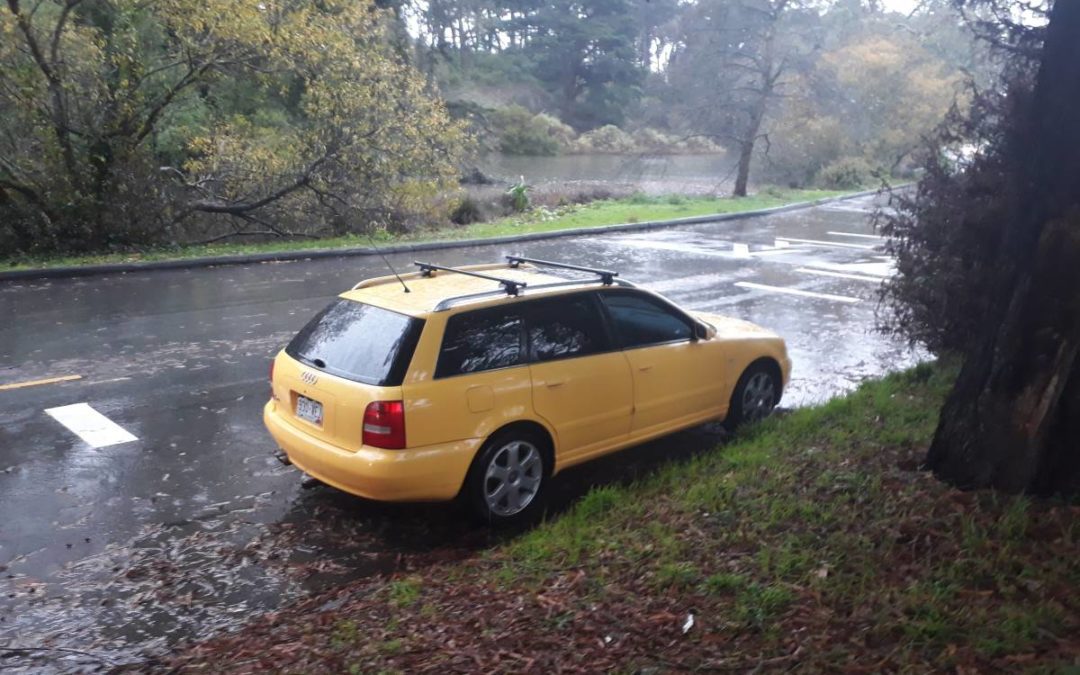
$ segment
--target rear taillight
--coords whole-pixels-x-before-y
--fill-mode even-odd
[[[406,447],[404,406],[402,401],[375,401],[368,405],[364,414],[362,441],[363,445],[389,449],[402,449]]]
[[[274,370],[276,361],[276,358],[271,360],[269,378],[271,389],[271,398],[276,400],[277,398],[273,385]]]

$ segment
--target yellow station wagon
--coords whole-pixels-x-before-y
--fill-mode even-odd
[[[307,324],[273,362],[271,399],[264,408],[264,422],[291,463],[326,484],[375,501],[447,501],[461,494],[484,520],[497,524],[524,518],[541,508],[540,495],[552,476],[569,466],[710,420],[723,420],[729,428],[766,416],[778,403],[791,367],[782,338],[742,320],[685,311],[661,296],[618,278],[618,273],[511,256],[506,263],[450,268],[418,262],[419,272],[365,280],[343,294]],[[541,268],[559,268],[589,275],[583,279],[569,279],[542,272]]]

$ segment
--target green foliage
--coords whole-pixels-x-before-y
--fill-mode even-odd
[[[897,171],[910,162],[910,155],[920,147],[923,136],[942,123],[951,105],[960,100],[960,77],[910,35],[868,23],[847,34],[838,45],[820,56],[812,71],[793,79],[789,87],[790,94],[771,120],[771,137],[776,140],[770,152],[774,164],[792,183],[805,184],[826,167],[847,157],[864,157],[869,164],[884,167],[887,172]]]
[[[398,606],[412,605],[419,599],[421,590],[421,581],[417,578],[410,578],[391,581],[388,588],[391,603]]]
[[[883,173],[882,169],[873,167],[866,159],[858,157],[843,157],[832,162],[821,169],[817,179],[817,184],[827,189],[850,190],[865,188],[873,184]]]
[[[380,242],[391,243],[494,237],[520,233],[541,232],[573,228],[584,228],[629,222],[632,216],[647,220],[656,220],[708,214],[746,211],[837,196],[835,192],[819,190],[781,190],[741,199],[686,197],[677,204],[670,203],[670,198],[654,198],[643,195],[635,199],[601,199],[582,204],[567,205],[555,212],[531,213],[451,228],[420,229],[407,233],[388,232],[384,229],[377,230],[374,235]],[[368,236],[347,234],[338,237],[292,241],[276,240],[258,243],[222,243],[199,245],[154,247],[132,252],[71,256],[39,255],[11,255],[0,258],[0,265],[6,268],[19,269],[39,267],[163,260],[323,248],[349,248],[370,246]]]
[[[541,114],[534,115],[521,106],[512,106],[495,111],[493,118],[494,125],[498,136],[499,150],[504,153],[514,155],[556,156],[573,135],[573,131],[553,117]]]
[[[609,124],[581,135],[574,144],[573,148],[575,152],[584,153],[610,153],[617,154],[633,152],[637,147],[634,138],[616,126]]]
[[[523,212],[528,209],[530,201],[528,192],[530,188],[524,181],[523,176],[520,181],[509,188],[506,194],[510,205],[513,210],[517,212]]]
[[[451,212],[450,217],[451,222],[460,225],[468,225],[483,220],[483,214],[481,206],[477,200],[469,196],[464,196],[458,203]]]
[[[281,237],[302,226],[306,233],[340,233],[398,224],[429,212],[432,196],[449,185],[455,174],[455,159],[466,144],[461,125],[451,122],[442,104],[431,96],[422,77],[405,63],[392,45],[389,17],[369,0],[253,4],[242,0],[66,3],[44,0],[30,8],[13,1],[0,10],[0,201],[0,246],[18,251],[83,251],[189,239],[199,236],[262,233]]]

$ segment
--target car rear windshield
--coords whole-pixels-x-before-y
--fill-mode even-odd
[[[360,382],[380,386],[396,386],[401,384],[424,324],[422,320],[370,305],[344,299],[337,299],[307,324],[286,347],[286,353],[295,359],[334,375]]]

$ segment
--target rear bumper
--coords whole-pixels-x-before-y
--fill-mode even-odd
[[[401,450],[387,450],[365,447],[355,452],[344,450],[314,437],[294,426],[276,412],[276,401],[270,400],[264,408],[264,423],[275,440],[295,466],[321,481],[351,494],[378,501],[440,501],[453,499],[459,492],[473,458],[483,439],[474,439],[434,446]]]

